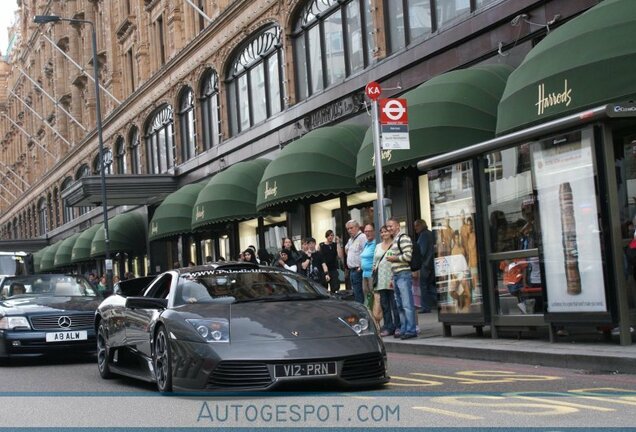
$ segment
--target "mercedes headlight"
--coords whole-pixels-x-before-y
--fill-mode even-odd
[[[358,335],[372,334],[374,326],[370,323],[367,317],[360,316],[356,314],[353,314],[345,317],[341,317],[338,319],[350,328]]]
[[[6,316],[0,319],[0,329],[10,330],[19,329],[23,329],[30,330],[31,327],[26,317],[22,316]]]
[[[186,319],[187,322],[194,327],[197,333],[207,342],[213,343],[216,342],[230,342],[229,326],[229,322],[227,319],[219,318],[213,319]]]

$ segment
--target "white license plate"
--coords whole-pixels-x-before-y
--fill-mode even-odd
[[[62,342],[83,340],[87,340],[87,330],[81,331],[69,331],[50,333],[46,333],[46,342]]]
[[[336,362],[317,362],[315,363],[287,364],[275,365],[275,376],[278,378],[304,376],[317,376],[336,375]]]

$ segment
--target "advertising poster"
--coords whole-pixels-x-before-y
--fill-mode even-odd
[[[594,162],[592,145],[591,130],[585,130],[535,143],[533,150],[533,162],[538,196],[542,244],[548,304],[548,312],[606,312],[605,292],[598,212],[596,200]]]

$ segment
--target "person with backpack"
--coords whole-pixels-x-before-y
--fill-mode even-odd
[[[389,218],[386,223],[388,229],[394,239],[391,249],[387,253],[386,260],[390,262],[393,275],[393,283],[395,291],[395,296],[400,318],[400,339],[404,340],[417,337],[416,320],[415,310],[412,289],[412,267],[416,267],[416,271],[422,266],[421,255],[416,253],[420,258],[419,263],[413,261],[414,250],[413,243],[411,239],[407,234],[401,233],[399,221],[394,218]]]

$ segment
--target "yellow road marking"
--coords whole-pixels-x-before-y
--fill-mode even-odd
[[[397,386],[419,386],[423,385],[428,386],[434,386],[443,385],[443,383],[436,381],[426,380],[414,378],[399,376],[392,375],[389,384]],[[402,383],[398,383],[394,382],[395,379],[400,380],[412,382],[416,384]]]
[[[507,393],[503,396],[509,396],[514,398],[540,402],[543,403],[550,403],[569,407],[576,408],[599,411],[604,412],[612,412],[616,410],[614,409],[580,404],[569,402],[562,401],[562,395],[567,395],[567,393],[550,393],[553,394],[560,399],[555,399],[555,400],[531,396],[523,396],[513,393]],[[573,397],[571,394],[567,396]]]
[[[426,411],[431,413],[444,415],[457,418],[469,420],[482,420],[483,417],[476,416],[468,414],[445,410],[436,408],[428,407],[421,407],[417,406],[412,409],[423,411]]]
[[[438,403],[448,405],[448,404],[455,405],[479,407],[488,407],[492,412],[536,416],[545,416],[569,414],[579,411],[575,408],[561,405],[538,403],[529,403],[525,402],[519,403],[506,402],[511,399],[501,396],[475,395],[468,395],[466,396],[442,396],[431,399]],[[532,409],[536,409],[541,410],[536,412],[527,412]],[[481,399],[483,403],[473,401],[476,399]],[[510,408],[518,408],[521,410],[515,410]],[[504,403],[496,403],[500,401]],[[466,400],[471,398],[471,401]]]

